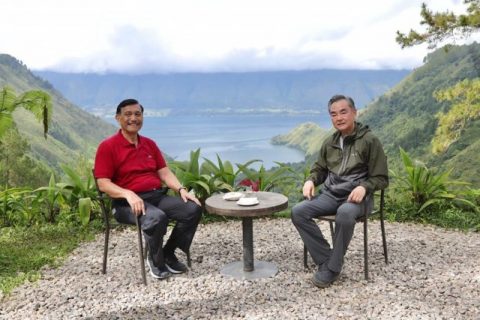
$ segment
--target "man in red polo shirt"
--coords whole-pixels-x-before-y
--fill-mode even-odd
[[[101,142],[96,153],[94,171],[100,190],[113,198],[113,210],[115,218],[122,223],[135,224],[135,216],[139,216],[141,227],[149,249],[147,261],[152,276],[159,279],[167,278],[173,273],[182,273],[187,271],[187,267],[175,257],[175,249],[179,248],[185,252],[189,249],[202,213],[201,205],[198,199],[187,191],[168,167],[159,149],[154,141],[139,134],[143,121],[143,106],[134,99],[126,99],[117,106],[115,117],[121,127],[118,133]],[[175,220],[176,224],[164,247],[162,238],[166,233],[169,220]],[[171,189],[177,191],[180,197],[167,196],[161,190],[163,183]]]

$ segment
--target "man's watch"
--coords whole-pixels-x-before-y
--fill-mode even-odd
[[[181,190],[183,189],[187,191],[188,192],[187,188],[183,186],[179,187],[177,192],[180,194]]]

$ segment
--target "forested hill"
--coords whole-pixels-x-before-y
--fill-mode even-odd
[[[228,73],[181,73],[136,75],[114,74],[74,74],[36,71],[36,74],[49,81],[70,100],[88,110],[100,113],[120,101],[127,95],[137,98],[150,109],[168,109],[172,112],[188,110],[188,112],[220,112],[227,108],[237,109],[246,108],[280,108],[296,110],[315,109],[324,110],[325,103],[334,93],[347,92],[356,97],[357,106],[362,107],[403,79],[410,72],[406,70],[314,70],[310,71],[287,71]]]
[[[371,126],[384,144],[387,153],[391,156],[397,156],[400,146],[418,158],[422,159],[432,166],[440,166],[446,168],[453,168],[452,175],[470,181],[480,184],[480,124],[480,115],[471,119],[465,119],[467,125],[460,133],[459,139],[445,151],[437,155],[432,153],[432,139],[438,126],[437,112],[448,112],[452,106],[451,102],[438,102],[433,92],[450,87],[465,79],[474,79],[480,77],[480,44],[476,43],[470,45],[448,47],[439,49],[427,56],[424,65],[414,71],[395,87],[368,106],[359,119]]]
[[[10,55],[0,53],[0,88],[8,86],[14,89],[18,95],[28,90],[40,89],[49,93],[52,97],[53,111],[52,121],[46,141],[43,136],[43,130],[40,123],[34,120],[33,116],[22,109],[15,111],[14,118],[18,129],[31,146],[34,157],[58,168],[59,164],[78,160],[80,154],[91,157],[99,141],[114,132],[115,128],[101,119],[86,112],[68,101],[47,82],[32,74],[25,65]]]
[[[432,153],[432,140],[439,125],[437,114],[441,112],[448,112],[452,106],[452,102],[439,102],[434,96],[434,92],[450,87],[463,80],[480,78],[480,44],[475,43],[471,45],[453,46],[439,49],[427,56],[423,65],[415,70],[397,85],[378,98],[364,109],[359,117],[359,121],[369,125],[382,142],[389,158],[390,168],[399,169],[399,147],[403,148],[416,158],[422,160],[429,166],[452,170],[451,176],[475,183],[476,188],[480,186],[480,114],[463,120],[466,126],[459,133],[458,140],[452,144],[443,152],[436,154]],[[277,141],[287,144],[293,142],[281,136]],[[293,143],[295,146],[307,151],[308,147]],[[297,130],[295,137],[302,133]]]

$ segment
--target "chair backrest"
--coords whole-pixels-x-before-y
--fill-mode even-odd
[[[98,194],[98,198],[97,199],[99,203],[104,219],[105,224],[109,227],[110,227],[110,216],[111,210],[110,203],[111,199],[105,193],[101,191],[98,185],[98,183],[94,173],[94,169],[92,167],[92,172],[95,183],[96,189]]]

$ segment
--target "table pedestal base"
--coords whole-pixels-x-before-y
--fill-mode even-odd
[[[254,279],[271,277],[275,275],[279,271],[275,264],[269,262],[254,260],[254,270],[250,272],[244,271],[244,261],[238,261],[230,263],[223,267],[220,271],[221,274],[232,277],[238,280],[250,280]]]

